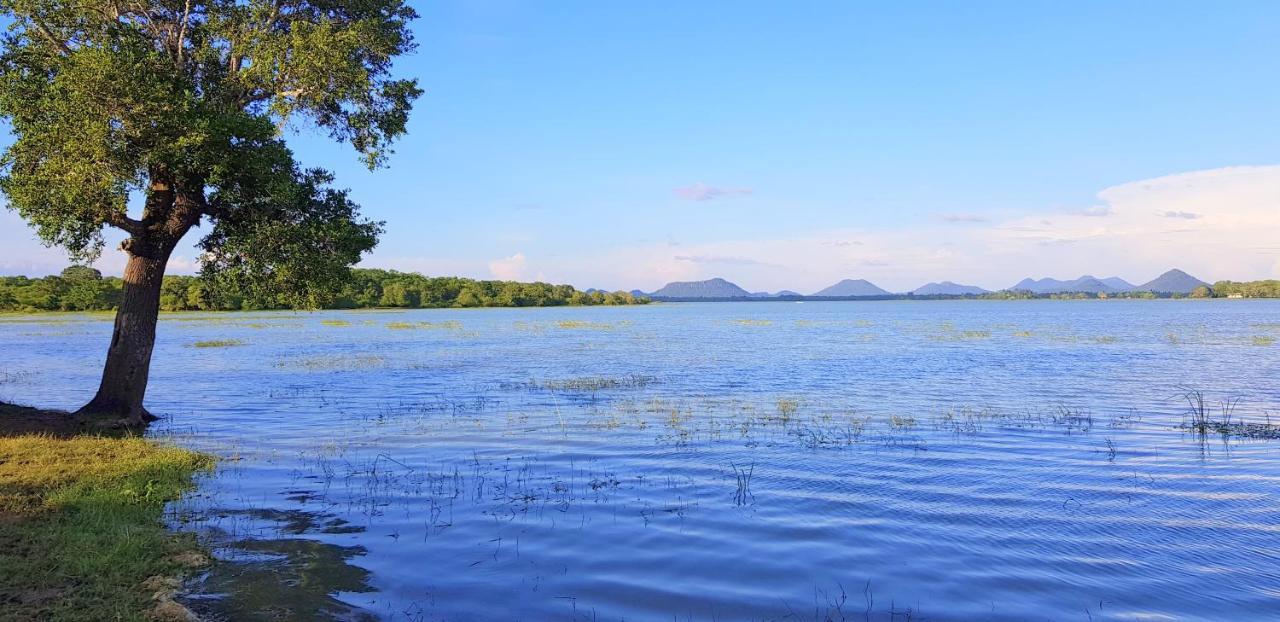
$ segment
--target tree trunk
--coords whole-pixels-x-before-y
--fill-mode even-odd
[[[163,252],[156,258],[131,253],[124,274],[123,297],[118,311],[99,389],[93,399],[76,413],[80,417],[100,419],[131,426],[140,426],[156,419],[143,406],[157,326],[162,281],[169,253]]]
[[[95,397],[75,414],[99,424],[140,427],[156,419],[143,406],[148,381],[150,362],[154,346],[163,278],[169,257],[179,241],[200,220],[204,205],[203,182],[201,178],[187,178],[185,187],[175,188],[174,175],[157,165],[150,170],[151,181],[142,220],[129,230],[132,235],[120,245],[129,257],[124,274],[123,296],[117,314],[100,385]]]

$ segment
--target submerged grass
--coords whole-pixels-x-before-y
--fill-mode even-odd
[[[539,383],[535,381],[530,381],[527,386],[553,390],[572,391],[595,391],[609,389],[622,389],[643,388],[657,380],[652,376],[632,374],[627,376],[613,377],[584,377],[559,380],[550,380]]]
[[[604,322],[593,322],[577,320],[561,320],[556,322],[556,326],[561,329],[582,330],[612,330],[616,328],[615,324]]]
[[[31,435],[0,438],[0,612],[5,620],[138,620],[165,616],[164,606],[182,609],[166,597],[153,599],[156,591],[165,592],[166,580],[203,558],[190,552],[196,547],[191,536],[177,536],[167,531],[161,521],[165,503],[192,488],[194,474],[212,467],[212,457],[138,438],[75,437],[62,439],[49,436]]]
[[[428,329],[457,330],[461,330],[463,326],[460,322],[453,320],[448,321],[438,322],[421,321],[419,322],[389,322],[385,325],[388,329],[397,330]]]
[[[218,348],[239,346],[244,345],[243,341],[235,339],[225,339],[223,340],[214,340],[198,341],[193,343],[191,347],[200,348]]]
[[[1183,422],[1183,428],[1193,431],[1202,437],[1212,433],[1227,437],[1258,439],[1280,439],[1280,424],[1273,423],[1269,413],[1265,415],[1265,422],[1249,422],[1235,414],[1241,400],[1234,397],[1219,401],[1216,408],[1210,406],[1202,391],[1188,388],[1183,396],[1188,405],[1187,419]]]

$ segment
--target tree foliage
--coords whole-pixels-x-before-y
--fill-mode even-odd
[[[319,171],[302,171],[281,139],[281,129],[308,123],[351,145],[370,168],[385,162],[391,141],[404,133],[412,101],[421,93],[414,81],[391,77],[391,61],[415,47],[408,26],[416,12],[401,0],[0,0],[0,8],[12,21],[0,55],[0,115],[9,120],[15,139],[0,159],[0,190],[47,244],[64,247],[75,259],[93,259],[102,251],[104,226],[120,228],[130,236],[126,251],[165,257],[185,232],[203,217],[214,219],[214,229],[200,245],[210,252],[208,270],[228,269],[236,278],[275,279],[273,287],[298,286],[292,295],[305,298],[334,285],[335,265],[347,265],[372,246],[380,226],[361,219],[344,194],[325,188],[332,178]],[[130,198],[147,197],[141,217],[129,216]],[[288,251],[309,247],[310,268]]]
[[[485,281],[456,277],[427,277],[419,274],[369,269],[357,269],[333,291],[317,291],[314,297],[298,297],[294,292],[261,286],[272,279],[227,278],[234,270],[217,272],[213,277],[171,275],[164,277],[160,299],[161,309],[167,311],[346,308],[436,308],[646,304],[650,299],[625,292],[581,291],[567,285],[502,281]],[[72,266],[59,275],[40,278],[0,277],[0,311],[108,311],[119,307],[123,282],[118,277],[103,277],[90,267]]]
[[[1248,282],[1220,281],[1215,283],[1212,287],[1212,294],[1217,297],[1270,298],[1280,298],[1280,280],[1260,280]]]

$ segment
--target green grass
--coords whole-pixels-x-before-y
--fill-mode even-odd
[[[198,341],[192,344],[192,347],[199,348],[216,348],[231,347],[243,345],[242,341],[234,339],[226,339],[224,340],[214,340]]]
[[[145,620],[148,616],[157,577],[173,577],[183,570],[182,554],[196,549],[193,537],[170,534],[161,522],[165,503],[193,487],[193,475],[212,466],[212,457],[138,438],[75,437],[66,439],[35,435],[0,438],[0,604],[0,618],[7,620]]]

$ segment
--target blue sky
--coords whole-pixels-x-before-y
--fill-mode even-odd
[[[989,2],[985,3],[715,2],[443,2],[419,3],[418,52],[400,63],[399,73],[416,77],[426,91],[388,169],[368,173],[350,150],[303,126],[289,139],[301,161],[333,169],[370,216],[387,221],[387,235],[366,265],[480,277],[540,278],[587,287],[654,289],[667,280],[726,276],[751,289],[814,291],[839,278],[868,278],[892,290],[945,279],[1003,288],[1025,276],[1073,277],[1088,272],[1143,281],[1174,265],[1207,279],[1279,277],[1280,202],[1280,70],[1280,4],[1273,2]],[[0,217],[0,271],[33,273],[60,269],[58,254],[40,249],[11,213]],[[100,267],[110,273],[123,263],[108,252]],[[190,249],[172,268],[190,270]],[[1179,234],[1193,235],[1200,250],[1190,250]]]

